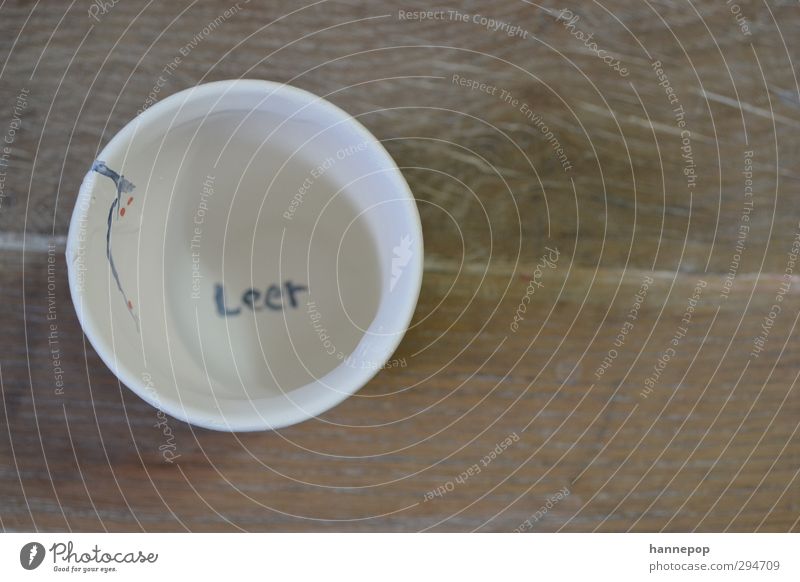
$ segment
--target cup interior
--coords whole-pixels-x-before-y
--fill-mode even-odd
[[[98,156],[82,185],[70,230],[67,254],[73,298],[86,334],[103,359],[128,387],[165,412],[197,425],[222,430],[254,430],[286,426],[324,412],[360,388],[385,365],[408,326],[418,297],[422,265],[422,238],[416,206],[401,173],[378,141],[357,121],[328,102],[299,89],[263,81],[236,80],[203,85],[178,93],[142,113],[122,130]]]

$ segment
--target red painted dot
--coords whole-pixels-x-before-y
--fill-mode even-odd
[[[127,200],[127,205],[129,205],[133,202],[134,198],[133,197],[129,197],[128,202]]]
[[[133,305],[131,300],[128,300],[128,304],[127,302],[128,308],[132,310],[133,309]]]
[[[120,209],[120,216],[124,216],[125,214],[125,209],[124,207]]]

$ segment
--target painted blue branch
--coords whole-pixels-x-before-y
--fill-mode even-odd
[[[108,216],[106,238],[106,253],[108,262],[119,291],[123,298],[126,308],[130,313],[139,331],[138,319],[132,309],[132,305],[127,296],[121,283],[117,269],[113,258],[112,247],[112,228],[114,215],[117,208],[121,206],[121,200],[122,194],[131,192],[135,189],[135,185],[126,179],[120,174],[112,170],[102,161],[96,160],[93,164],[91,169],[101,175],[109,178],[114,182],[116,190],[116,196],[110,207]]]

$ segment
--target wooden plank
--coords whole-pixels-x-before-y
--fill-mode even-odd
[[[0,487],[5,492],[2,518],[5,528],[148,530],[193,529],[299,530],[514,529],[564,486],[572,492],[536,529],[754,529],[766,515],[765,530],[796,529],[798,441],[792,315],[776,320],[763,356],[749,360],[752,340],[768,308],[778,278],[766,277],[755,287],[737,289],[727,301],[719,300],[722,278],[709,277],[683,339],[647,399],[640,396],[646,380],[675,335],[698,279],[691,275],[656,275],[623,348],[599,381],[596,376],[647,274],[559,268],[549,271],[516,334],[508,328],[529,281],[518,274],[493,270],[487,278],[440,268],[427,274],[415,325],[397,354],[408,366],[385,371],[358,394],[323,417],[276,433],[232,435],[200,430],[170,419],[167,439],[155,411],[121,386],[84,342],[69,301],[62,258],[57,261],[56,339],[66,384],[61,395],[54,384],[46,293],[47,254],[2,254],[5,322],[2,356],[3,403]],[[519,440],[492,459],[494,446],[514,433]],[[794,291],[785,299],[785,313],[795,314],[800,301]],[[174,443],[176,462],[166,463],[158,448]],[[455,486],[455,479],[477,463],[482,470]],[[454,489],[427,501],[430,492],[450,483]],[[749,307],[742,311],[753,288],[756,292]]]

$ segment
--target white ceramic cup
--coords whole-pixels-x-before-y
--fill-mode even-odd
[[[411,321],[422,280],[423,242],[417,206],[403,176],[380,142],[351,116],[320,97],[290,86],[259,80],[233,80],[203,84],[168,97],[137,116],[105,146],[82,183],[71,222],[66,250],[71,294],[84,332],[105,363],[124,384],[154,406],[179,419],[206,428],[233,431],[276,429],[315,417],[352,395],[386,365]]]

